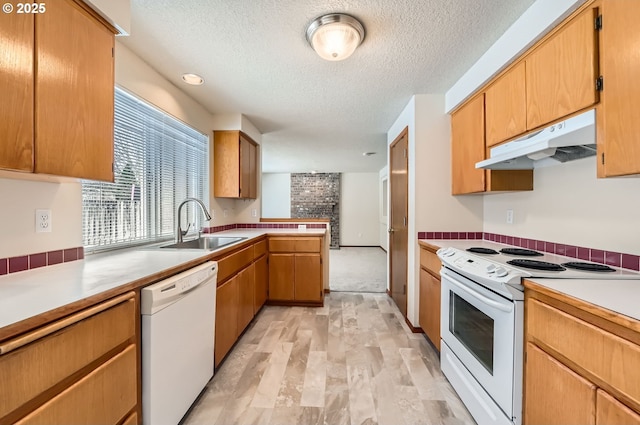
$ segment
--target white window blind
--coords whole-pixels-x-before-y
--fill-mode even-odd
[[[168,239],[175,235],[177,224],[174,220],[178,204],[188,197],[195,197],[207,203],[208,193],[208,137],[123,90],[116,87],[115,94],[114,163],[115,183],[106,183],[86,180],[82,182],[83,214],[83,245],[87,251],[110,249]],[[182,225],[184,230],[190,222],[192,231],[197,231],[202,223],[203,215],[192,202],[182,208]]]

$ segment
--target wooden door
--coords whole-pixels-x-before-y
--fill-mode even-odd
[[[34,43],[34,15],[30,14],[2,13],[0,17],[0,51],[3,55],[0,76],[0,168],[25,171],[33,171],[34,134],[33,127],[34,85],[34,63],[33,59]]]
[[[268,289],[269,291],[268,283],[269,273],[268,268],[267,257],[265,254],[255,262],[255,284],[254,307],[254,315],[264,304],[268,297]]]
[[[295,271],[294,269],[295,280],[294,299],[298,301],[321,301],[323,296],[323,287],[321,257],[319,254],[310,254],[295,254]]]
[[[251,264],[239,273],[237,277],[238,283],[238,290],[239,308],[237,317],[238,323],[238,334],[240,334],[251,321],[254,315],[255,274],[255,265]]]
[[[429,339],[439,351],[440,349],[440,329],[441,293],[440,295],[441,281],[422,268],[420,271],[420,293],[419,316],[419,322],[420,326]]]
[[[405,317],[407,310],[407,281],[408,271],[407,267],[408,257],[408,139],[408,130],[406,127],[390,146],[390,227],[389,231],[390,237],[389,241],[390,259],[390,288],[391,296],[401,312]]]
[[[35,131],[36,135],[35,172],[42,173],[107,181],[113,181],[114,80],[114,34],[71,0],[58,0],[47,5],[46,13],[36,15],[36,30]]]
[[[625,425],[640,425],[640,415],[639,415],[621,403],[603,390],[599,389],[597,393],[596,425],[624,424]]]
[[[595,22],[598,10],[589,8],[577,16],[540,46],[525,59],[526,72],[527,128],[532,129],[549,123],[594,104],[599,100],[596,85],[598,62]]]
[[[235,342],[238,335],[238,305],[239,301],[238,282],[238,276],[236,276],[217,288],[216,301],[215,341],[215,346],[214,350],[215,358],[215,366],[218,366]]]
[[[523,61],[503,75],[488,88],[485,92],[486,138],[486,146],[490,147],[520,134],[526,132],[526,103],[525,80],[525,63]]]
[[[294,253],[288,253],[286,254],[269,254],[269,299],[278,300],[294,300]]]
[[[581,377],[531,343],[527,343],[526,351],[525,382],[524,422],[528,425],[584,425],[595,424],[596,396],[596,388],[594,384]]]
[[[485,141],[484,94],[480,94],[471,100],[451,115],[452,194],[456,195],[481,192],[485,192],[485,170],[475,168],[476,163],[485,159]]]
[[[640,55],[637,50],[640,43],[640,2],[636,0],[605,1],[602,6],[603,28],[600,33],[601,47],[600,54],[601,72],[604,78],[604,89],[601,94],[602,101],[596,115],[597,121],[598,177],[640,174],[640,90]]]

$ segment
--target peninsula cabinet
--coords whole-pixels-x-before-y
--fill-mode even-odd
[[[141,407],[138,402],[140,394],[138,361],[139,327],[139,313],[138,294],[131,292],[114,298],[5,341],[0,342],[0,424],[120,424],[139,415]]]
[[[269,300],[272,305],[280,303],[289,304],[322,305],[324,296],[322,256],[323,237],[269,237]]]
[[[603,90],[601,94],[601,100],[596,116],[598,159],[598,177],[604,177],[640,174],[640,98],[640,55],[637,50],[640,43],[640,2],[633,0],[604,0],[601,5],[602,19],[602,29],[600,33],[600,70],[603,77]]]
[[[501,191],[533,190],[533,170],[490,170],[476,169],[474,164],[485,159],[486,148],[485,143],[485,114],[484,93],[481,93],[466,103],[451,115],[452,173],[452,194],[457,195]]]
[[[525,329],[524,424],[529,425],[579,424],[616,425],[640,425],[640,322],[633,319],[556,292],[531,282],[525,281]]]
[[[0,48],[8,59],[8,72],[0,74],[0,90],[3,94],[0,104],[0,112],[4,118],[0,124],[0,137],[3,141],[0,151],[0,168],[5,169],[96,180],[113,181],[114,71],[114,30],[82,2],[71,0],[60,0],[46,4],[46,12],[39,14],[1,14],[0,19]]]
[[[420,254],[420,281],[419,304],[419,324],[425,334],[438,351],[440,350],[440,336],[441,290],[440,271],[441,263],[434,250],[421,245]]]
[[[258,150],[257,145],[251,138],[241,131],[214,131],[214,144],[212,152],[213,174],[214,197],[253,199],[257,198]]]

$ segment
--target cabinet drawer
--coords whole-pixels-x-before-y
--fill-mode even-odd
[[[636,403],[640,405],[640,350],[639,346],[552,307],[531,298],[528,306],[527,313],[528,333],[533,337],[565,357],[572,362]]]
[[[320,252],[321,248],[321,239],[318,237],[297,237],[293,238],[269,238],[269,252]]]
[[[253,245],[217,260],[218,262],[218,271],[217,280],[218,284],[222,283],[228,278],[234,275],[247,265],[253,261],[254,257],[254,247]]]
[[[134,407],[137,401],[136,382],[137,377],[136,368],[136,349],[134,345],[130,345],[122,352],[111,359],[107,362],[17,423],[17,425],[84,424],[116,424]]]
[[[421,247],[420,254],[420,266],[434,273],[438,277],[440,274],[441,262],[435,253]]]
[[[265,239],[254,244],[254,259],[256,259],[267,253],[267,240]]]
[[[132,293],[131,297],[116,305],[78,322],[70,325],[50,335],[40,338],[29,344],[0,356],[0,417],[4,416],[104,355],[116,347],[124,343],[135,335],[135,302]],[[135,363],[130,372],[135,376]],[[32,333],[40,333],[42,328]],[[26,335],[19,338],[30,337]],[[12,343],[8,341],[5,345]]]

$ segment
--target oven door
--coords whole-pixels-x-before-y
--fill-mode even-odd
[[[498,405],[508,418],[514,418],[514,376],[517,352],[516,347],[517,317],[515,303],[444,267],[441,271],[441,298],[442,306],[441,335],[442,339],[481,386]]]

